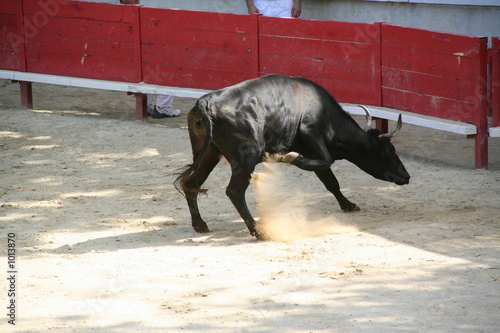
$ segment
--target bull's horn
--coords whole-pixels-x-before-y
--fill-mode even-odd
[[[372,128],[372,117],[370,111],[365,106],[361,105],[358,106],[365,110],[366,116],[366,125],[364,127],[364,131],[366,132]]]
[[[383,138],[389,138],[389,139],[393,137],[398,134],[402,127],[402,115],[400,114],[398,118],[397,125],[395,129],[390,132],[385,134],[382,134],[378,137]]]

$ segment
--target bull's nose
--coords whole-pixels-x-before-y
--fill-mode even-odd
[[[406,179],[405,177],[403,181],[396,182],[397,185],[405,185],[409,184],[409,180],[410,178],[409,175]]]
[[[404,185],[409,184],[410,175],[407,173],[403,174],[399,174],[391,172],[386,172],[384,175],[386,181],[389,181],[394,183],[398,185]]]
[[[401,173],[399,176],[400,178],[398,182],[395,183],[398,185],[405,185],[409,184],[410,176],[406,171],[405,173],[401,175]]]

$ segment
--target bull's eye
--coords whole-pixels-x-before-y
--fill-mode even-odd
[[[201,127],[202,123],[202,122],[200,119],[196,121],[195,124],[196,128],[200,129],[199,128]]]

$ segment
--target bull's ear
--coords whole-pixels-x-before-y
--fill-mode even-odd
[[[367,132],[369,136],[370,139],[365,143],[364,148],[364,152],[367,153],[373,151],[374,151],[380,148],[383,140],[388,140],[386,139],[382,139],[380,135],[384,133],[378,129],[374,128],[372,129],[371,129]]]

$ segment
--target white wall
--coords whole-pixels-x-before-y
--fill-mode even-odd
[[[396,25],[475,36],[500,36],[500,0],[412,0],[386,0],[382,1],[374,0],[302,0],[302,18],[310,19],[329,20],[366,23],[379,22],[385,22]],[[245,0],[141,0],[141,5],[160,8],[173,8],[243,14],[247,13]],[[454,5],[458,3],[466,3],[475,5]],[[477,4],[495,4],[488,6],[481,6]],[[422,3],[429,2],[434,4]]]
[[[498,6],[487,6],[418,4],[401,2],[374,2],[343,0],[330,1],[326,0],[302,0],[309,3],[303,8],[304,18],[316,18],[324,20],[333,20],[368,23],[377,22],[385,22],[396,25],[475,36],[500,36],[500,1]]]

